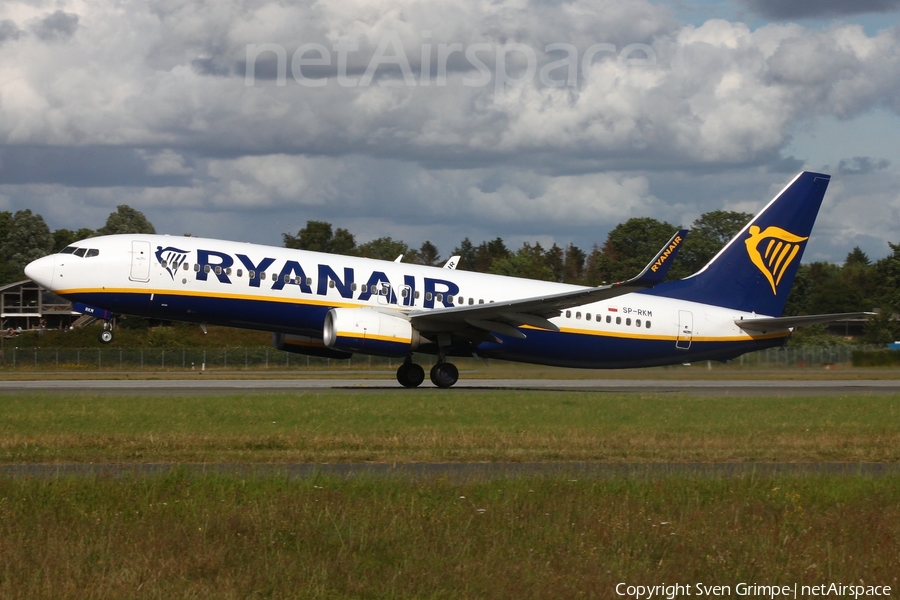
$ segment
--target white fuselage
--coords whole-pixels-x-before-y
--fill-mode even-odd
[[[331,308],[370,308],[401,316],[413,311],[432,310],[543,296],[582,288],[572,285],[211,239],[134,234],[90,238],[74,245],[85,252],[51,255],[31,265],[29,275],[54,293],[90,307],[99,307],[113,312],[169,320],[215,324],[321,338],[325,316]],[[596,368],[674,364],[703,358],[728,359],[749,351],[782,344],[789,332],[754,334],[735,325],[735,319],[757,317],[753,313],[637,292],[567,310],[551,320],[558,332],[523,326],[524,339],[506,337],[476,344],[471,350],[481,356],[564,366]]]

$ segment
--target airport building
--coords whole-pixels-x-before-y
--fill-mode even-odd
[[[72,310],[72,303],[46,290],[29,279],[0,287],[0,326],[3,332],[48,329],[68,329],[83,316]]]

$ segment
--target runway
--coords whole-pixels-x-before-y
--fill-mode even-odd
[[[436,393],[452,393],[456,390],[528,390],[645,393],[673,393],[714,395],[774,395],[895,394],[900,393],[900,380],[851,379],[757,380],[742,379],[714,380],[562,379],[462,379],[450,390],[439,390],[427,382],[417,390],[405,390],[391,379],[214,379],[199,377],[188,379],[45,380],[15,381],[0,381],[0,391],[50,391],[171,392],[192,393],[215,392],[297,392],[319,390],[395,390],[409,393],[430,390]]]

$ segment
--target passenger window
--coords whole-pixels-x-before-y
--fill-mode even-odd
[[[366,293],[368,288],[366,284],[362,284],[360,287],[362,293]]]
[[[232,270],[229,266],[229,268],[225,268],[227,269],[225,271],[226,275],[231,275]]]
[[[160,266],[163,268],[166,268],[167,266],[167,261],[163,260],[160,262]]]
[[[94,257],[99,255],[99,250],[97,249],[89,249],[87,252],[86,256],[87,258]]]
[[[311,286],[312,284],[312,278],[307,277],[306,282],[307,286]]]
[[[259,276],[261,280],[265,280],[266,278],[266,274],[265,272],[261,272]]]
[[[592,317],[591,313],[586,313],[585,315],[585,319],[588,321],[590,321]]]
[[[184,264],[183,262],[183,270],[188,271],[190,267],[189,263],[185,262]]]
[[[329,288],[332,288],[332,290],[335,286],[335,281],[333,280],[329,280]]]
[[[242,269],[237,269],[237,270],[236,274],[238,278],[242,277]]]
[[[449,304],[453,304],[453,298],[455,298],[451,295],[448,295],[447,297],[447,301]]]
[[[627,318],[626,321],[626,325],[629,326],[630,326],[632,321],[631,318]]]
[[[457,300],[459,304],[464,304],[465,302],[465,301],[464,297],[458,295]]]
[[[567,318],[571,318],[571,312],[572,311],[568,310],[565,313],[565,317]]]
[[[249,271],[248,272],[248,278],[250,279],[254,279],[256,276],[256,272],[251,270]]]
[[[474,304],[474,298],[470,297],[468,301],[469,306]]]
[[[221,266],[216,266],[215,269],[215,274],[217,275],[221,275],[222,271],[222,270]]]
[[[427,292],[425,296],[425,300],[427,301],[431,301],[433,296],[431,292]]]
[[[621,324],[621,317],[616,317],[616,323],[617,325]]]
[[[85,254],[87,250],[86,248],[79,248],[73,253],[77,256],[80,257],[84,257]]]
[[[351,289],[352,291],[356,291],[358,286],[357,285],[356,283],[352,283],[351,285]]]
[[[196,264],[194,264],[194,272],[199,272],[200,270],[200,264],[198,263]]]
[[[443,302],[443,294],[439,293],[435,295],[435,298],[436,302]]]
[[[204,273],[210,273],[211,269],[210,264],[209,266],[208,264],[203,266]]]
[[[484,304],[484,300],[483,299],[479,299],[478,304]]]
[[[651,323],[650,321],[646,321],[645,323],[645,327],[649,329],[651,327]]]
[[[418,291],[416,291],[414,295],[415,299],[419,299],[420,297],[420,292]]]
[[[71,254],[75,252],[77,248],[73,246],[68,246],[60,251],[61,254]]]
[[[403,288],[401,291],[401,297],[403,298],[407,298],[409,295],[409,289],[407,288]]]
[[[607,315],[605,321],[606,319],[606,323],[611,323],[611,316]]]
[[[641,327],[641,321],[640,319],[636,319],[635,323],[636,327]]]
[[[286,273],[284,276],[284,283],[292,283],[291,279]]]
[[[580,312],[576,312],[576,319],[579,320],[581,319],[581,314]]]

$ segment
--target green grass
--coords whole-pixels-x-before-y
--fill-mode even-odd
[[[175,471],[166,476],[134,479],[0,479],[0,596],[7,598],[536,598],[613,598],[617,582],[652,584],[681,582],[732,585],[742,582],[786,585],[840,582],[898,586],[900,567],[900,478],[751,478],[570,479],[562,476],[459,481],[382,478],[289,480],[282,477],[250,478],[216,475],[191,476]]]
[[[215,462],[502,461],[586,460],[615,461],[900,461],[900,395],[815,396],[767,398],[540,391],[422,389],[373,391],[329,390],[319,392],[200,395],[147,395],[68,393],[7,393],[0,403],[0,463],[64,462]]]

